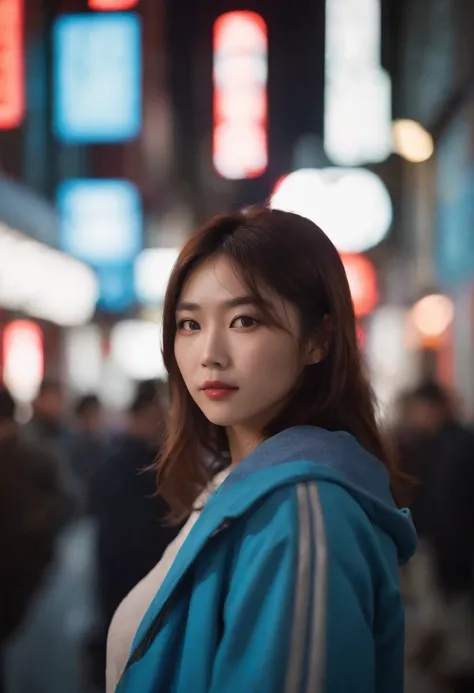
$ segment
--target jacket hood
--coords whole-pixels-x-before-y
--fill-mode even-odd
[[[252,493],[247,485],[253,486],[254,474],[260,472],[259,476],[267,476],[266,471],[272,470],[273,486],[307,477],[319,480],[329,480],[344,486],[358,502],[373,522],[391,536],[397,548],[400,563],[405,563],[413,554],[416,548],[416,533],[408,510],[397,508],[391,493],[388,471],[378,459],[366,451],[351,434],[340,431],[334,432],[311,426],[297,426],[285,430],[264,442],[242,461],[225,480],[218,494],[234,495],[240,486],[243,493]],[[279,468],[279,475],[275,474],[275,467]]]

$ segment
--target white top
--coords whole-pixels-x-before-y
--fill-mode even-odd
[[[107,643],[106,693],[114,693],[119,680],[127,662],[135,635],[144,616],[185,540],[199,517],[200,511],[209,498],[210,494],[216,490],[230,473],[230,469],[225,469],[215,476],[207,490],[199,497],[195,505],[196,508],[178,535],[169,545],[157,565],[151,570],[149,574],[138,583],[117,608],[109,629]]]

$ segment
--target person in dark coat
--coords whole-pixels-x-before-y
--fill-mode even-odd
[[[9,392],[2,388],[0,392],[0,606],[0,653],[6,643],[16,632],[24,620],[31,601],[53,559],[55,540],[59,525],[62,503],[58,470],[54,458],[42,447],[21,439],[14,417],[15,403]]]
[[[112,442],[109,456],[92,479],[90,501],[89,506],[97,528],[96,558],[98,605],[100,612],[101,627],[91,639],[89,647],[90,670],[97,686],[101,689],[105,687],[105,668],[107,632],[116,609],[127,595],[150,571],[157,564],[168,545],[180,531],[181,526],[171,526],[166,523],[169,507],[157,493],[156,474],[151,468],[160,452],[160,442],[164,421],[164,409],[158,383],[147,381],[139,385],[133,402],[128,413],[127,429]]]
[[[438,614],[421,642],[418,658],[424,668],[435,670],[437,676],[445,682],[447,690],[458,693],[474,690],[474,553],[474,431],[459,420],[451,395],[436,382],[427,382],[412,391],[406,400],[406,425],[399,441],[401,453],[408,464],[408,471],[416,478],[417,486],[411,512],[420,540],[420,558],[428,558],[431,576],[418,590],[422,600],[431,600],[432,605],[424,609],[426,613]],[[413,571],[419,563],[413,562]],[[423,570],[419,575],[429,575]]]
[[[61,485],[64,492],[65,503],[64,511],[69,520],[73,520],[82,512],[84,503],[80,481],[76,476],[72,467],[71,457],[73,440],[73,436],[65,421],[66,400],[63,386],[58,381],[46,378],[41,384],[36,397],[32,404],[33,416],[21,429],[21,434],[24,439],[37,444],[46,449],[56,458],[60,476]]]
[[[411,510],[417,532],[420,537],[429,541],[433,548],[436,561],[437,579],[442,590],[447,594],[474,588],[474,431],[457,419],[451,396],[436,382],[426,382],[412,392],[407,404],[407,411],[410,428],[405,434],[403,442],[403,453],[410,466],[409,472],[416,478],[418,484]]]
[[[90,486],[95,475],[107,458],[108,448],[104,432],[102,406],[96,394],[87,394],[78,399],[74,407],[75,423],[71,444],[71,464],[74,475],[80,485],[85,498],[90,497]]]
[[[163,407],[157,396],[157,389],[155,383],[144,383],[139,388],[129,412],[128,430],[116,439],[112,446],[111,455],[96,475],[93,485],[92,506],[98,527],[98,575],[100,603],[106,629],[110,623],[116,609],[131,590],[157,563],[168,545],[178,533],[180,528],[166,525],[168,507],[157,494],[156,474],[150,467],[155,462],[160,450],[160,432],[164,416]]]

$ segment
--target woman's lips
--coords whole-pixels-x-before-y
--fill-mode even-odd
[[[238,390],[238,388],[223,383],[215,382],[217,383],[211,382],[213,383],[206,383],[203,388],[203,392],[209,399],[216,400],[228,398]]]

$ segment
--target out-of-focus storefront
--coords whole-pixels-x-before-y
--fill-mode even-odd
[[[44,374],[60,377],[62,366],[61,340],[66,329],[86,324],[94,317],[99,287],[94,273],[88,265],[57,249],[58,233],[58,219],[53,206],[27,188],[9,178],[0,178],[0,362],[2,379],[20,400],[27,402],[31,400]]]
[[[461,393],[470,413],[474,412],[474,209],[474,90],[470,90],[462,105],[452,118],[439,139],[436,159],[437,181],[435,239],[434,253],[437,278],[442,289],[451,296],[454,304],[454,318],[452,330],[452,355],[453,367],[452,374],[455,385]]]
[[[433,155],[424,163],[405,162],[403,172],[404,183],[403,208],[405,245],[407,261],[413,266],[411,293],[413,305],[430,294],[436,295],[420,305],[418,314],[425,332],[419,342],[424,372],[436,374],[446,385],[455,387],[465,403],[468,415],[474,413],[474,240],[473,220],[474,202],[474,96],[472,40],[470,28],[474,19],[474,5],[446,0],[414,0],[401,4],[400,65],[398,88],[397,117],[412,119],[423,126],[432,136],[434,145]]]

